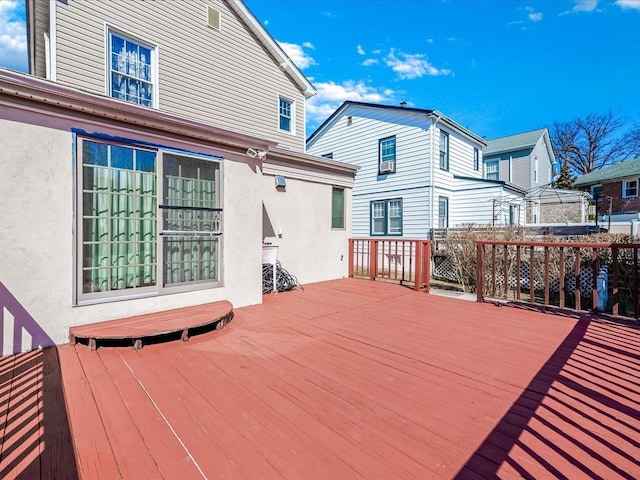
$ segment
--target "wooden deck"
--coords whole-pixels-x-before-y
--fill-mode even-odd
[[[594,322],[419,293],[394,285],[351,279],[308,285],[304,290],[265,296],[263,305],[235,310],[235,319],[227,328],[181,342],[151,345],[143,349],[103,348],[89,352],[85,346],[59,347],[60,375],[51,374],[47,361],[56,363],[55,349],[3,359],[1,405],[3,445],[0,460],[0,478],[70,478],[50,471],[77,472],[81,478],[351,479],[550,478],[640,478],[640,330],[634,326]],[[68,420],[61,401],[62,388],[68,411]],[[27,392],[32,388],[39,393],[35,401]]]

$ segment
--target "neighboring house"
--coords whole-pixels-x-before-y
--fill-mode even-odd
[[[346,276],[352,187],[357,167],[304,153],[304,99],[313,89],[241,2],[29,2],[30,53],[33,71],[49,80],[0,69],[0,144],[3,150],[0,189],[3,207],[0,223],[0,316],[3,320],[3,354],[64,342],[70,326],[226,299],[236,307],[262,302],[262,241],[278,243],[280,261],[304,283]],[[282,97],[293,101],[289,109],[282,102]]]
[[[524,189],[527,193],[527,223],[541,223],[543,215],[539,208],[549,207],[549,200],[554,195],[545,195],[545,202],[541,202],[540,195],[545,191],[551,188],[549,184],[553,181],[555,158],[547,128],[536,130],[503,137],[488,141],[487,146],[483,149],[484,179],[500,180],[514,184]]]
[[[453,227],[471,223],[504,225],[524,223],[524,190],[501,180],[485,180],[482,174],[482,149],[487,145],[483,139],[436,110],[429,110],[346,101],[307,140],[307,152],[360,166],[353,192],[353,235],[358,237],[379,236],[398,236],[414,238],[427,238],[433,229]]]
[[[640,158],[628,160],[605,167],[580,176],[575,181],[574,186],[591,194],[592,202],[596,205],[598,215],[610,214],[614,216],[637,214],[640,210],[639,184],[640,176]]]

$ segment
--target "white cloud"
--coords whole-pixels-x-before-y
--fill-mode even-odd
[[[367,58],[369,59],[365,59],[362,63],[363,66],[371,66],[379,63],[379,60],[374,58]]]
[[[277,42],[280,46],[289,57],[296,65],[296,66],[302,70],[317,64],[313,58],[309,54],[305,52],[304,48],[310,49],[314,49],[313,45],[309,42],[305,42],[301,45],[284,42]]]
[[[0,0],[0,66],[6,67],[17,70],[28,71],[26,26],[24,6],[24,2],[16,0]]]
[[[573,10],[575,12],[592,12],[596,9],[598,4],[598,0],[576,0]]]
[[[639,10],[640,12],[640,0],[616,0],[615,4],[622,8],[623,9],[632,9]]]
[[[412,54],[398,53],[399,57],[395,55],[395,50],[391,49],[390,53],[385,58],[385,63],[395,71],[401,79],[413,79],[422,77],[426,75],[432,76],[447,75],[452,74],[451,70],[445,69],[438,69],[428,62],[423,54]]]
[[[310,98],[306,104],[306,111],[309,122],[309,126],[313,129],[332,114],[346,100],[373,103],[381,103],[393,99],[395,92],[390,89],[381,89],[370,86],[362,81],[349,80],[341,83],[336,83],[332,81],[315,83],[314,85],[317,90],[317,94]]]
[[[543,17],[543,13],[539,12],[533,12],[535,13],[530,13],[528,16],[529,20],[534,21],[532,22],[537,22],[541,21]]]
[[[302,46],[305,48],[312,49],[310,50],[315,50],[315,46],[310,42],[306,41],[308,42],[303,42]]]
[[[362,46],[359,43],[356,48],[358,54],[361,55],[365,55],[366,53]]]

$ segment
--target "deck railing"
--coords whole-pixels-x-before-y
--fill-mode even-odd
[[[639,318],[639,301],[638,297],[640,244],[552,242],[477,241],[477,301],[482,302],[487,297],[494,299],[511,300],[546,306],[554,306],[563,309],[609,313],[613,316]]]
[[[417,291],[424,289],[428,292],[430,287],[431,242],[427,240],[403,239],[390,239],[364,238],[364,239],[349,239],[349,277],[367,278],[371,280],[385,280],[399,283],[405,285],[411,285]]]

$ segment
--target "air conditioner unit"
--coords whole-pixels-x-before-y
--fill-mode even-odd
[[[395,171],[395,162],[393,161],[388,161],[386,162],[381,162],[379,168],[380,173],[384,173],[393,172]]]

